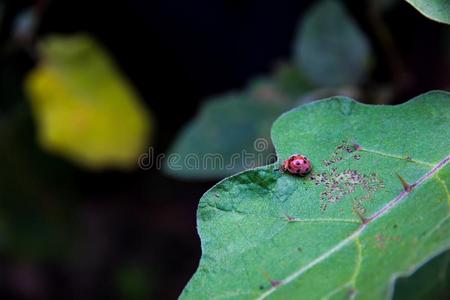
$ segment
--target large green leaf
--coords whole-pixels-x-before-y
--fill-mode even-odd
[[[405,0],[409,3],[425,16],[435,21],[450,24],[450,1],[446,0]]]
[[[203,253],[198,270],[182,294],[183,299],[260,299],[268,297],[278,299],[383,299],[391,295],[395,277],[413,272],[417,267],[450,247],[450,138],[450,94],[445,92],[430,92],[399,106],[373,106],[360,104],[348,98],[336,97],[306,105],[282,115],[273,125],[272,136],[280,162],[298,151],[306,155],[313,161],[313,171],[308,177],[295,177],[278,171],[279,163],[247,171],[224,180],[207,192],[200,201],[197,218]],[[405,189],[398,176],[405,180]]]
[[[365,36],[356,25],[352,18],[346,12],[340,1],[332,0],[323,0],[318,3],[306,13],[304,18],[301,22],[294,46],[294,58],[299,68],[303,70],[306,76],[318,86],[331,86],[350,85],[359,83],[365,76],[369,66],[370,50],[369,44]]]

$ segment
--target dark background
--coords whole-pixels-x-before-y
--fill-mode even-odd
[[[18,130],[10,132],[9,140],[19,144],[5,142],[3,155],[4,165],[1,170],[0,200],[13,229],[9,242],[0,242],[0,299],[176,299],[195,270],[201,253],[195,222],[196,207],[202,194],[216,182],[186,182],[165,176],[156,170],[127,173],[115,172],[88,172],[41,151],[34,142],[34,129],[28,106],[19,87],[24,76],[35,64],[33,56],[24,48],[6,51],[1,60],[2,78],[9,82],[0,96],[1,111],[6,114],[21,106],[25,111],[18,117],[21,123]],[[15,1],[6,1],[6,13],[0,29],[1,43],[10,42],[14,19],[20,11],[33,5],[42,5],[42,18],[37,37],[52,33],[89,32],[99,39],[112,54],[121,68],[137,88],[157,119],[155,147],[160,154],[166,151],[182,127],[193,117],[205,97],[244,87],[251,78],[271,71],[275,63],[291,56],[292,41],[299,21],[305,11],[314,1],[285,0],[275,1],[230,0],[226,1],[196,0],[62,1]],[[444,26],[426,19],[402,0],[383,16],[392,31],[406,75],[406,83],[399,88],[392,103],[401,103],[420,93],[448,85],[449,66],[442,63],[442,57],[446,55]],[[395,80],[382,47],[376,41],[375,33],[368,19],[368,1],[345,1],[349,11],[372,41],[376,56],[372,77],[379,83],[388,83]]]

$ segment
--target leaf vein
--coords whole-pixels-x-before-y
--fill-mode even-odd
[[[445,192],[447,196],[447,202],[449,210],[450,212],[450,193],[444,180],[437,174],[436,173],[436,178],[438,182],[442,185]]]
[[[448,156],[439,162],[428,172],[411,185],[415,188],[411,190],[404,190],[380,209],[369,217],[357,230],[330,249],[323,253],[307,264],[303,266],[298,270],[279,282],[277,286],[272,287],[259,296],[257,299],[264,299],[281,287],[290,283],[295,280],[300,276],[329,257],[340,251],[343,248],[352,241],[358,239],[360,235],[364,232],[368,225],[391,211],[395,207],[412,192],[419,186],[432,177],[450,162],[450,156]],[[450,216],[449,215],[437,225],[443,224]]]
[[[408,162],[412,162],[421,165],[429,167],[433,167],[435,164],[419,160],[394,154],[392,154],[376,150],[368,149],[363,147],[360,151],[362,151],[378,155],[382,156],[396,159],[401,160],[407,161]]]

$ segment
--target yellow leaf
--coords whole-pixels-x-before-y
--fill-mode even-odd
[[[85,167],[93,169],[115,168],[126,169],[137,166],[137,158],[147,145],[152,133],[152,117],[144,106],[138,94],[117,68],[107,52],[90,36],[82,34],[72,36],[53,36],[44,40],[40,45],[41,60],[38,66],[27,77],[25,87],[30,99],[37,127],[39,143],[47,150],[65,157]]]

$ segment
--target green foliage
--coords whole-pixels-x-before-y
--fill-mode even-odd
[[[274,79],[274,85],[278,90],[283,92],[291,98],[295,100],[300,96],[310,91],[314,87],[305,76],[299,68],[294,65],[286,64],[282,64],[275,70]]]
[[[255,156],[251,163],[258,161],[260,166],[270,162],[270,158],[273,154],[273,149],[270,143],[270,128],[274,120],[284,111],[290,108],[299,101],[298,97],[310,88],[297,69],[288,65],[281,65],[272,78],[262,78],[252,81],[245,91],[231,93],[208,99],[195,119],[182,130],[169,152],[169,156],[174,155],[179,158],[174,162],[169,159],[165,163],[164,173],[185,179],[205,179],[226,177],[243,170],[245,164],[242,160],[244,153]],[[247,169],[258,165],[246,165]],[[238,154],[238,160],[234,160]]]
[[[345,10],[340,1],[332,0],[324,0],[319,2],[307,12],[303,20],[294,46],[295,60],[299,68],[303,70],[306,76],[314,83],[318,86],[337,86],[357,84],[364,78],[368,70],[370,54],[370,49],[368,41]]]
[[[203,253],[198,270],[182,294],[182,299],[241,299],[258,298],[291,299],[300,296],[305,299],[384,299],[392,293],[393,279],[403,274],[408,274],[422,264],[450,247],[450,139],[450,94],[445,92],[430,92],[399,106],[372,106],[360,104],[348,98],[336,97],[302,106],[281,116],[272,127],[272,136],[280,162],[294,153],[303,153],[313,161],[313,171],[308,177],[296,177],[279,172],[279,163],[247,171],[223,180],[206,193],[200,201],[197,218]],[[403,187],[398,177],[411,184]]]
[[[398,278],[396,285],[393,300],[418,300],[441,299],[449,299],[450,295],[450,250],[433,259],[410,276],[405,278]]]
[[[306,96],[317,88],[341,86],[360,82],[366,75],[370,53],[370,48],[363,34],[356,26],[339,2],[326,0],[320,3],[306,14],[305,20],[300,26],[294,42],[294,63],[281,65],[269,76],[251,82],[245,90],[231,95],[227,94],[207,100],[205,106],[197,116],[179,135],[168,153],[178,155],[181,164],[176,168],[168,168],[168,160],[164,170],[166,174],[185,179],[211,179],[222,178],[251,167],[240,163],[231,168],[223,167],[233,160],[233,155],[245,152],[264,158],[258,161],[268,162],[273,152],[267,146],[265,151],[256,151],[253,145],[258,139],[270,140],[269,127],[280,113],[300,104],[318,99],[312,94]],[[206,155],[214,154],[223,157],[223,165],[204,164],[199,168],[186,165],[187,157],[194,156],[204,159]]]
[[[148,139],[151,134],[152,119],[135,90],[117,68],[107,52],[89,35],[76,35],[74,36],[52,36],[41,42],[41,51],[42,57],[40,65],[30,73],[25,86],[32,104],[34,115],[37,125],[39,142],[48,151],[59,154],[85,167],[93,169],[114,168],[130,169],[137,166],[137,158],[148,144]]]
[[[268,141],[271,125],[275,118],[285,110],[285,106],[271,102],[258,101],[245,94],[231,94],[214,99],[208,100],[195,121],[185,127],[170,153],[179,156],[179,161],[175,164],[168,159],[164,172],[188,179],[197,178],[223,177],[233,174],[242,170],[242,161],[233,162],[233,154],[250,153],[264,157],[261,161],[262,165],[266,163],[265,159],[272,151],[268,143],[256,149],[254,143],[259,138],[263,138]],[[194,161],[199,162],[197,166]],[[223,161],[220,157],[226,158]],[[257,167],[253,165],[247,167]]]
[[[409,3],[425,16],[435,21],[441,22],[443,23],[450,24],[450,2],[447,0],[405,0]]]

